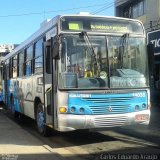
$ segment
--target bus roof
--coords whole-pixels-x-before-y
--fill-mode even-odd
[[[3,60],[4,61],[8,59],[8,58],[13,56],[14,54],[18,52],[31,43],[50,29],[55,25],[57,24],[61,17],[69,16],[72,17],[86,17],[101,18],[114,19],[128,21],[134,21],[142,24],[142,22],[138,20],[125,18],[120,17],[108,16],[95,15],[87,14],[74,14],[72,15],[66,14],[62,15],[58,15],[42,25],[39,29],[23,42],[18,46],[11,52],[4,57]]]

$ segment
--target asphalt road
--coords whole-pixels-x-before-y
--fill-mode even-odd
[[[51,137],[42,137],[37,133],[34,121],[28,118],[26,118],[23,122],[19,120],[15,119],[5,110],[1,110],[0,117],[0,153],[3,160],[7,159],[12,160],[11,159],[15,158],[15,160],[32,159],[71,159],[78,160],[85,159],[83,160],[114,159],[118,160],[125,159],[144,159],[148,160],[153,159],[160,159],[160,125],[159,121],[160,113],[160,107],[155,107],[151,109],[151,121],[149,126],[143,126],[141,125],[129,127],[117,128],[111,130],[94,132],[92,131],[79,131],[63,133],[56,132],[52,132]],[[8,125],[4,124],[7,123]]]

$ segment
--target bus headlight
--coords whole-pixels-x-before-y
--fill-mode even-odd
[[[83,114],[85,110],[83,109],[85,108],[81,108],[80,107],[79,112]]]
[[[75,107],[71,107],[70,111],[73,113],[77,110],[76,109]]]
[[[65,106],[59,108],[60,113],[66,113],[67,111],[67,107]]]
[[[148,108],[147,107],[147,106],[144,102],[142,105],[143,110],[144,109]]]
[[[139,105],[136,105],[135,107],[135,111],[138,111],[139,109]]]

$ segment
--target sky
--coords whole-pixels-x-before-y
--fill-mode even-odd
[[[31,35],[37,30],[39,29],[40,25],[44,20],[53,18],[57,15],[62,14],[77,14],[80,12],[89,12],[92,14],[104,15],[109,16],[114,16],[114,0],[60,0],[3,0],[2,2],[1,0],[0,11],[0,44],[19,44],[29,37]]]

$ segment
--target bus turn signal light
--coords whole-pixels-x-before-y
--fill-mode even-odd
[[[66,113],[67,112],[67,108],[65,107],[60,107],[59,109],[60,113]]]

